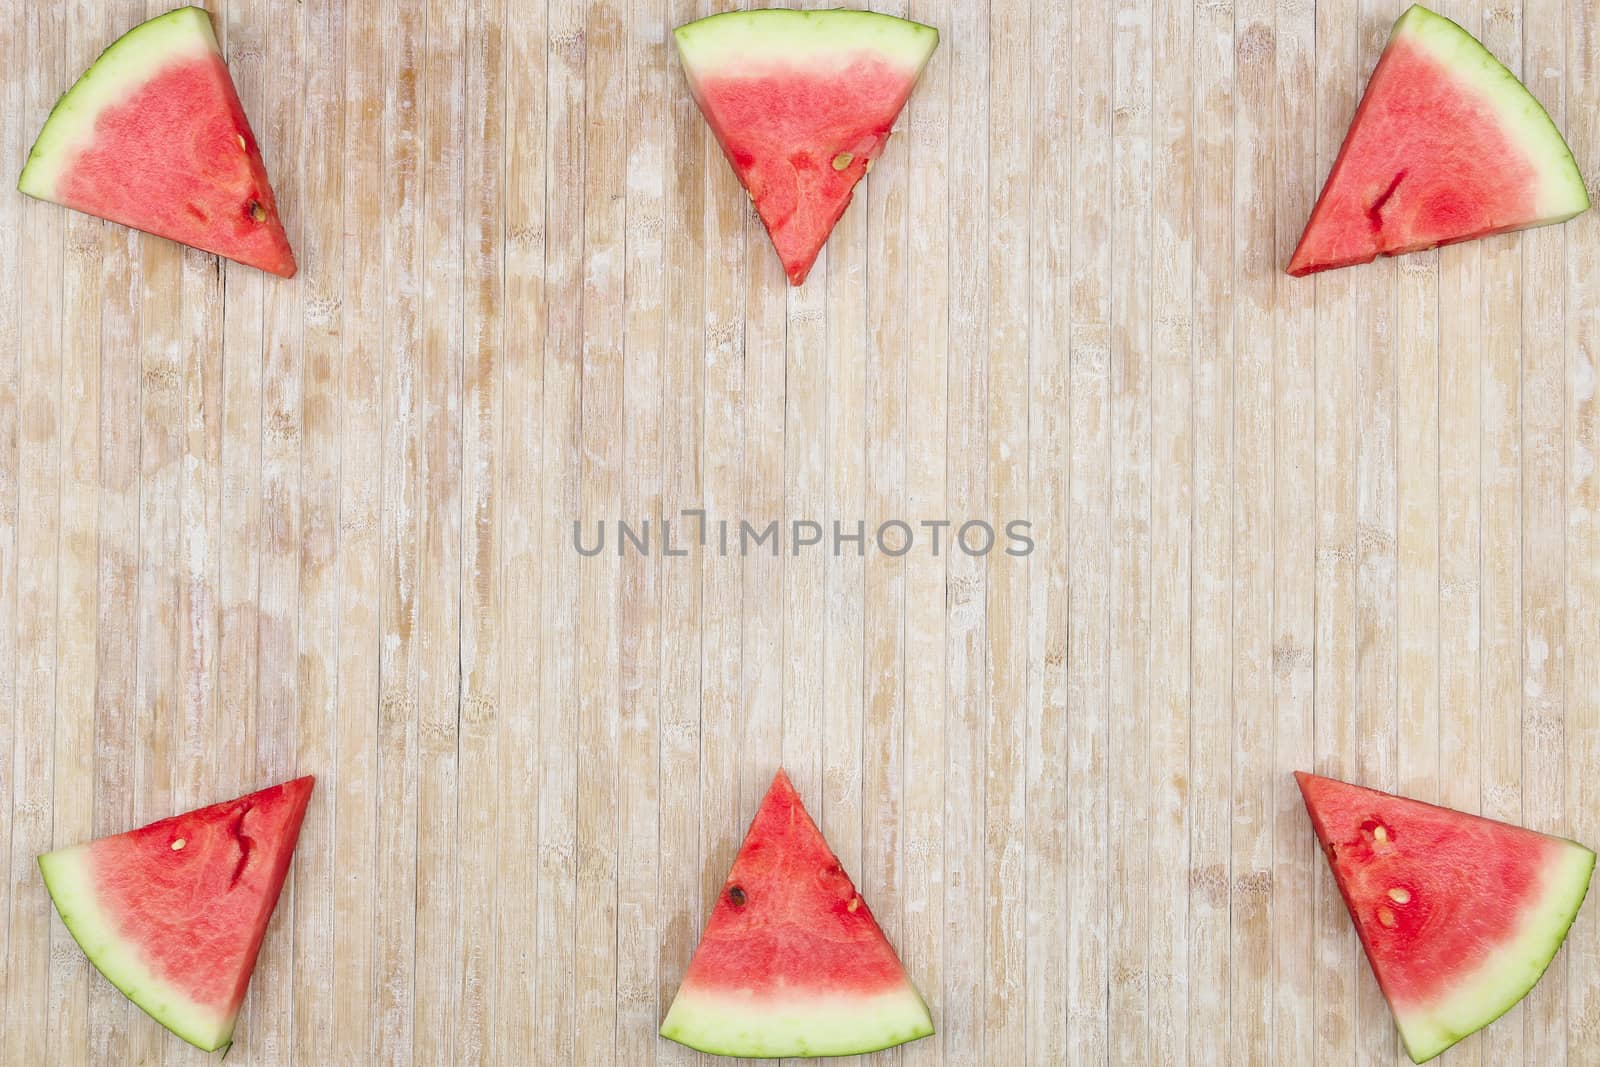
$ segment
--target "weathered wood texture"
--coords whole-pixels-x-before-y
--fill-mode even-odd
[[[1289,771],[1308,766],[1600,842],[1600,217],[1298,282],[1280,274],[1398,6],[1397,0],[870,0],[940,28],[945,37],[893,140],[803,289],[792,291],[683,85],[668,31],[732,0],[222,1],[216,23],[281,197],[303,272],[289,283],[6,192],[0,211],[0,1061],[21,1065],[209,1063],[155,1027],[87,966],[49,906],[32,860],[40,852],[309,771],[320,781],[229,1064],[688,1064],[699,1058],[653,1035],[767,779],[784,762],[933,1005],[939,1036],[865,1060],[881,1064],[1398,1064],[1403,1056],[1301,812]],[[1445,0],[1547,103],[1590,176],[1600,175],[1600,8],[1575,0],[1480,6]],[[2,3],[0,174],[13,176],[55,97],[110,39],[161,2]],[[1592,903],[1536,994],[1448,1065],[1600,1065],[1600,920]],[[1031,520],[1032,555],[969,557],[952,540],[967,520]],[[821,546],[737,554],[740,522],[818,522]],[[617,519],[653,525],[652,553],[616,555]],[[899,518],[918,542],[899,558],[877,548],[872,531]],[[610,523],[607,553],[575,552],[572,522]],[[687,556],[662,554],[662,516]]]

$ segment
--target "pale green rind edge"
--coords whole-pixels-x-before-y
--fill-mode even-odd
[[[1413,1062],[1420,1064],[1436,1057],[1466,1037],[1488,1026],[1522,1000],[1539,981],[1561,946],[1586,897],[1595,863],[1595,852],[1573,842],[1562,841],[1566,848],[1562,863],[1548,875],[1544,896],[1527,910],[1523,928],[1479,967],[1478,971],[1439,1004],[1396,1019],[1402,1040]]]
[[[693,73],[705,73],[740,60],[784,59],[792,62],[857,50],[869,50],[904,66],[910,74],[920,73],[940,41],[937,29],[893,16],[868,11],[846,10],[797,11],[786,9],[765,9],[717,14],[675,28],[674,37],[686,69]]]
[[[40,856],[38,862],[46,888],[64,924],[95,967],[134,1003],[174,1034],[204,1051],[213,1052],[230,1044],[236,1018],[220,1018],[214,1010],[193,1002],[152,973],[112,926],[96,901],[88,845],[81,845]]]
[[[1587,210],[1590,204],[1586,186],[1569,146],[1544,107],[1522,82],[1479,41],[1457,23],[1422,6],[1413,5],[1396,21],[1390,40],[1405,38],[1427,50],[1445,67],[1478,89],[1498,114],[1501,128],[1518,144],[1541,177],[1541,186],[1537,208],[1540,218],[1529,226],[1561,223]]]
[[[802,1058],[863,1054],[903,1044],[933,1034],[934,1028],[925,1002],[909,984],[902,990],[869,997],[805,995],[786,1004],[757,1003],[753,997],[721,996],[690,990],[680,990],[659,1030],[662,1036],[685,1046],[716,1055],[761,1059]]]
[[[39,199],[53,200],[57,181],[72,155],[73,142],[90,137],[99,114],[106,107],[126,99],[130,87],[148,80],[155,65],[185,54],[205,50],[221,56],[210,19],[203,9],[185,6],[138,24],[112,43],[56,103],[33,146],[17,184],[21,192]]]

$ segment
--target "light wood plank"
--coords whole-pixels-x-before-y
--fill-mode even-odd
[[[1021,1063],[1026,1055],[1026,715],[1029,626],[1027,570],[1021,559],[1005,553],[1004,523],[1028,511],[1029,429],[1029,198],[1033,172],[1029,125],[1032,63],[1028,4],[1010,0],[989,6],[988,242],[985,412],[976,412],[971,429],[975,463],[986,459],[986,490],[976,490],[965,508],[953,508],[953,556],[977,554],[973,562],[984,583],[983,703],[987,711],[984,725],[983,844],[983,906],[986,913],[984,991],[984,1055],[993,1062]],[[1098,931],[1079,959],[1084,970],[1093,974],[1103,966],[1103,934]]]
[[[1523,818],[1535,829],[1564,836],[1570,834],[1567,816],[1567,626],[1565,393],[1567,358],[1564,350],[1568,232],[1557,228],[1541,228],[1521,235],[1523,298],[1521,313],[1522,385],[1521,435],[1522,479],[1521,727]],[[1559,129],[1565,127],[1568,113],[1565,105],[1566,49],[1563,4],[1542,0],[1523,0],[1524,84],[1542,102]],[[1526,1000],[1525,1033],[1527,1062],[1561,1065],[1594,1053],[1570,1049],[1565,1024],[1569,995],[1569,959],[1558,956]]]
[[[1273,1054],[1277,1063],[1311,1062],[1318,1047],[1315,968],[1317,884],[1323,868],[1292,772],[1315,769],[1315,650],[1319,554],[1316,313],[1318,282],[1278,274],[1289,259],[1317,195],[1319,127],[1315,91],[1315,9],[1288,1],[1275,4],[1275,187],[1272,271],[1276,281],[1273,319],[1274,373],[1272,668],[1275,712],[1273,777],[1272,962]]]
[[[340,233],[344,224],[345,161],[347,146],[344,102],[346,11],[331,0],[314,0],[304,8],[304,134],[312,150],[304,164],[290,218],[301,222],[292,236],[302,276],[300,520],[293,543],[298,569],[296,687],[295,772],[318,775],[290,875],[293,888],[292,941],[294,1019],[286,1059],[306,1064],[322,1057],[343,1016],[332,978],[344,946],[336,940],[340,915],[334,908],[341,883],[336,816],[339,795],[346,783],[339,760],[339,686],[343,635],[340,627],[341,475],[340,426],[347,410],[339,368],[345,356],[339,310],[347,295]],[[324,197],[307,197],[309,189],[325,190]]]
[[[1190,76],[1193,94],[1194,267],[1193,402],[1194,425],[1191,602],[1190,778],[1189,925],[1188,1011],[1195,1021],[1231,1019],[1230,896],[1231,872],[1229,811],[1232,788],[1233,655],[1232,523],[1233,511],[1232,429],[1234,418],[1234,272],[1215,251],[1232,246],[1235,196],[1230,130],[1234,113],[1234,9],[1231,0],[1195,5]],[[1205,1025],[1190,1029],[1188,1059],[1191,1064],[1224,1064],[1228,1056]]]
[[[1071,165],[1073,139],[1052,132],[1071,129],[1078,113],[1073,65],[1073,20],[1043,20],[1035,9],[1030,94],[1033,99],[1032,173],[1053,176],[1030,191],[1028,414],[1027,515],[1035,550],[1025,559],[1000,565],[1026,567],[1030,617],[1027,680],[1025,852],[1026,884],[1026,1063],[1063,1063],[1068,1057],[1069,1011],[1063,997],[1070,986],[1068,874],[1073,870],[1079,891],[1087,884],[1083,870],[1074,868],[1069,836],[1081,827],[1067,818],[1073,804],[1069,776],[1070,528],[1068,492],[1073,478],[1070,397],[1073,308],[1070,301],[1074,214],[1086,210]]]
[[[464,372],[465,232],[466,194],[463,168],[466,116],[465,5],[426,3],[418,57],[420,278],[416,395],[418,468],[416,478],[417,542],[413,633],[416,643],[415,954],[412,970],[412,1043],[417,1063],[449,1062],[459,1045],[457,949],[468,925],[478,922],[478,911],[461,898],[457,877],[460,725],[462,721],[461,680],[461,598],[463,522],[462,380]]]
[[[31,267],[19,275],[15,392],[18,411],[14,466],[16,485],[14,616],[5,621],[12,629],[11,657],[15,665],[5,783],[9,813],[6,897],[5,1030],[12,1053],[35,1063],[47,1063],[56,1052],[69,1056],[52,1037],[50,994],[52,947],[70,936],[49,910],[34,857],[53,848],[51,767],[55,729],[53,701],[56,687],[57,573],[56,562],[62,501],[60,477],[64,295],[68,230],[66,216],[50,205],[29,202],[21,208],[21,247],[31,250]],[[26,62],[39,73],[27,81],[22,103],[24,126],[35,130],[44,120],[62,87],[70,83],[67,12],[41,7],[24,11]]]
[[[985,982],[991,931],[986,892],[984,785],[987,780],[985,730],[989,713],[985,672],[987,587],[982,563],[951,544],[957,527],[989,504],[987,449],[989,312],[989,189],[991,32],[987,10],[954,2],[949,13],[948,58],[952,125],[950,129],[948,178],[951,196],[948,314],[947,410],[944,443],[947,470],[943,509],[934,504],[937,518],[946,523],[941,550],[945,555],[945,684],[944,851],[943,1027],[946,1059],[955,1064],[964,1056],[986,1058],[991,1004]]]
[[[1600,810],[1593,775],[1587,770],[1600,755],[1600,659],[1582,652],[1600,641],[1600,467],[1600,279],[1600,220],[1593,210],[1566,227],[1565,317],[1564,346],[1566,355],[1565,484],[1566,517],[1565,548],[1566,631],[1570,653],[1566,661],[1567,790],[1566,810],[1571,836],[1589,843],[1600,838]],[[1600,200],[1596,166],[1600,159],[1600,14],[1591,5],[1569,4],[1564,8],[1564,24],[1574,38],[1567,55],[1564,128],[1578,164],[1589,181],[1591,201]],[[1569,1063],[1588,1063],[1600,1028],[1600,941],[1594,901],[1587,901],[1570,934],[1566,949],[1569,983],[1565,1022]]]
[[[1155,0],[1153,12],[1153,110],[1152,241],[1162,252],[1152,263],[1152,592],[1151,597],[1152,645],[1165,651],[1151,666],[1151,732],[1148,776],[1151,865],[1149,951],[1149,1062],[1160,1067],[1189,1062],[1189,1042],[1191,715],[1191,588],[1193,557],[1190,529],[1194,514],[1193,465],[1195,449],[1192,354],[1195,327],[1193,98],[1187,67],[1194,35],[1194,10],[1191,4]]]
[[[9,1034],[13,1021],[8,973],[13,914],[13,849],[10,844],[13,816],[19,689],[19,598],[22,506],[20,468],[22,449],[22,362],[24,329],[33,327],[34,310],[23,302],[24,284],[0,288],[0,837],[9,843],[0,853],[0,1007],[0,1026]],[[18,278],[24,250],[24,228],[34,207],[24,197],[4,197],[0,207],[0,276]],[[31,60],[39,64],[39,80],[53,73],[49,55],[31,53],[38,16],[8,20],[0,27],[0,55],[12,70]],[[0,84],[0,113],[10,128],[40,117],[33,101],[41,94],[31,79],[11,78]],[[7,173],[20,172],[28,148],[19,137],[0,138],[0,165]]]
[[[663,905],[659,974],[659,1010],[663,1016],[682,978],[713,902],[702,890],[704,878],[720,878],[727,869],[705,877],[701,837],[700,765],[702,652],[702,557],[662,559],[661,619],[660,858],[658,897]],[[677,235],[664,248],[664,344],[662,354],[661,430],[663,477],[661,516],[677,519],[684,509],[703,506],[702,429],[705,368],[703,346],[706,317],[707,205],[703,185],[716,161],[703,118],[683,85],[681,70],[675,58],[668,66],[667,81],[679,90],[671,99],[671,135],[668,145],[664,213]],[[666,0],[667,25],[679,26],[703,13],[694,0]],[[657,1049],[657,1063],[675,1065],[700,1063],[700,1056],[681,1046],[662,1042]]]
[[[1521,235],[1488,239],[1482,246],[1483,268],[1480,437],[1481,457],[1481,663],[1483,760],[1480,771],[1482,813],[1493,818],[1522,823],[1526,813],[1522,785],[1523,622],[1522,563],[1522,425],[1523,395],[1521,338],[1523,295]],[[1514,73],[1521,73],[1523,30],[1520,6],[1495,4],[1482,9],[1481,40]],[[1527,1004],[1515,1006],[1499,1025],[1481,1035],[1484,1063],[1527,1063]]]
[[[1232,748],[1229,848],[1230,878],[1230,1057],[1233,1062],[1252,1063],[1272,1061],[1273,807],[1280,775],[1274,749],[1274,598],[1276,549],[1274,464],[1277,442],[1274,423],[1276,350],[1273,323],[1279,265],[1275,237],[1276,185],[1283,180],[1276,162],[1274,100],[1277,95],[1272,5],[1266,0],[1235,0],[1235,91],[1233,123],[1233,251],[1237,296],[1234,306],[1232,532]]]
[[[580,693],[576,659],[581,558],[569,546],[570,523],[581,514],[581,428],[579,406],[582,350],[583,144],[584,6],[575,0],[550,4],[547,40],[545,154],[547,167],[545,269],[548,316],[544,341],[542,434],[543,489],[538,520],[541,573],[539,711],[541,719],[538,793],[541,863],[538,891],[538,972],[533,1041],[553,1056],[576,1061],[580,991],[577,985],[577,889],[580,843],[577,839]]]
[[[949,298],[952,279],[948,269],[923,269],[924,264],[947,264],[955,239],[947,223],[951,204],[950,170],[955,61],[950,0],[910,0],[908,17],[940,28],[941,40],[903,117],[906,128],[908,255],[917,275],[906,292],[908,335],[906,381],[905,520],[913,524],[917,548],[906,556],[904,818],[902,924],[897,945],[908,973],[928,1004],[937,1034],[905,1047],[901,1062],[908,1067],[930,1067],[952,1061],[952,1032],[963,1025],[950,1011],[945,976],[948,880],[945,841],[948,797],[944,775],[949,740],[948,689],[951,676],[946,653],[950,622],[947,607],[948,555],[932,553],[927,522],[942,519],[950,476],[945,445],[949,421],[952,338]]]
[[[1355,720],[1359,651],[1356,645],[1358,531],[1356,525],[1357,385],[1355,372],[1359,324],[1355,284],[1349,271],[1320,276],[1313,283],[1316,290],[1316,572],[1314,658],[1314,771],[1349,780],[1357,776]],[[1324,862],[1315,874],[1314,1013],[1315,1043],[1319,1057],[1338,1065],[1356,1062],[1357,1002],[1358,984],[1371,978],[1360,973],[1359,949],[1345,908]],[[1317,180],[1325,180],[1360,97],[1359,6],[1353,2],[1316,6]]]
[[[465,110],[464,207],[465,212],[461,427],[461,529],[460,616],[461,674],[458,738],[458,794],[454,799],[455,838],[454,875],[458,914],[456,985],[458,1039],[453,1044],[458,1062],[482,1062],[496,1054],[501,971],[496,965],[497,927],[502,899],[494,864],[483,861],[518,821],[501,815],[498,800],[505,694],[502,684],[503,557],[500,542],[500,518],[506,507],[501,485],[504,406],[506,247],[505,115],[509,97],[505,48],[507,9],[501,4],[470,7],[464,25],[465,95],[479,104]]]
[[[496,812],[516,813],[532,849],[500,849],[495,859],[494,1032],[487,1059],[510,1061],[544,1038],[556,997],[542,989],[545,953],[553,957],[543,875],[548,859],[559,861],[545,821],[541,789],[554,710],[543,707],[544,623],[544,354],[549,325],[546,298],[546,131],[548,66],[546,5],[518,8],[505,27],[504,176],[504,363],[501,373],[503,419],[496,447],[500,458],[497,492],[503,505],[496,531],[504,592],[495,624],[508,654],[502,659]]]
[[[614,2],[591,2],[586,9],[583,123],[583,248],[581,408],[581,515],[592,520],[621,516],[622,454],[624,308],[623,303],[626,136],[625,115],[626,95],[622,27]],[[619,704],[620,549],[584,559],[581,565],[577,657],[580,771],[578,806],[578,891],[585,919],[577,928],[576,956],[579,991],[577,1062],[614,1060],[618,1005],[617,974],[618,918],[617,877]]]
[[[1154,322],[1151,277],[1155,256],[1152,239],[1153,114],[1152,2],[1125,0],[1117,5],[1111,54],[1114,80],[1111,101],[1113,219],[1110,237],[1111,289],[1111,475],[1108,543],[1112,564],[1109,588],[1111,618],[1107,652],[1108,726],[1108,999],[1106,1023],[1109,1059],[1132,1067],[1149,1063],[1149,933],[1151,917],[1158,905],[1144,891],[1159,860],[1148,853],[1147,821],[1152,702],[1153,483]]]
[[[861,1063],[1404,1063],[1390,1020],[1307,825],[1291,770],[1313,768],[1593,841],[1594,683],[1596,491],[1594,219],[1300,280],[1281,275],[1397,12],[1395,0],[1125,0],[1109,7],[849,0],[934,24],[944,38],[891,142],[802,288],[794,290],[683,83],[669,29],[734,0],[555,0],[528,8],[312,2],[277,13],[243,1],[218,5],[217,29],[266,158],[303,272],[291,282],[17,195],[1,199],[0,452],[0,915],[0,1012],[8,1053],[39,1063],[204,1063],[95,974],[50,910],[33,862],[39,852],[312,771],[321,783],[230,1054],[244,1063],[709,1063],[655,1036],[729,863],[775,767],[785,763],[933,1009],[938,1035]],[[1440,3],[1529,78],[1591,175],[1600,165],[1600,54],[1587,5]],[[56,96],[117,32],[162,9],[151,0],[112,0],[0,20],[1,164],[15,171]],[[1600,1027],[1589,911],[1525,1006],[1441,1060],[1449,1065],[1585,1063]],[[586,558],[571,543],[573,519],[608,523],[606,552]],[[872,542],[883,519],[909,522],[915,545],[899,559]],[[653,523],[653,551],[618,553],[616,520]],[[997,547],[973,557],[954,540],[972,518],[996,527]],[[1032,555],[1003,556],[1010,518],[1031,521]],[[784,538],[742,553],[740,520]],[[821,542],[795,550],[793,520],[816,521]]]
[[[658,557],[634,552],[622,558],[619,625],[620,721],[618,777],[617,1062],[654,1064],[661,1044],[655,1031],[665,1007],[659,963],[664,907],[658,892],[660,827],[662,803],[660,759],[662,610],[662,568]],[[622,385],[624,442],[620,468],[621,515],[638,520],[663,514],[663,349],[665,340],[666,162],[671,127],[667,88],[673,77],[666,9],[658,0],[631,0],[626,16],[627,118],[627,219],[624,250],[626,351]]]

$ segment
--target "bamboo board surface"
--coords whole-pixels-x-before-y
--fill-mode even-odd
[[[1300,281],[1281,273],[1399,6],[1390,0],[886,0],[873,6],[936,25],[944,38],[893,139],[803,288],[792,290],[684,86],[668,32],[722,0],[222,1],[215,20],[303,267],[291,283],[6,192],[0,203],[0,1061],[20,1065],[212,1063],[147,1020],[86,964],[41,889],[35,855],[307,772],[320,780],[228,1064],[682,1065],[702,1061],[654,1036],[751,814],[782,762],[930,1001],[939,1035],[862,1064],[1403,1064],[1404,1057],[1302,812],[1289,772],[1308,767],[1600,843],[1600,217]],[[1547,104],[1591,180],[1600,175],[1600,8],[1581,0],[1445,1]],[[164,6],[159,0],[5,1],[0,13],[0,174],[14,175],[54,99],[114,36]],[[1449,1067],[1600,1065],[1600,917],[1591,901],[1551,970],[1522,1007],[1442,1060]],[[688,555],[578,553],[572,523],[665,518]],[[823,547],[722,555],[714,523],[817,521]],[[968,556],[949,539],[968,520],[1031,522],[1032,554]],[[920,538],[901,558],[873,548],[871,531],[897,518]],[[868,530],[866,552],[830,552],[833,521]],[[936,556],[921,521],[950,520]]]

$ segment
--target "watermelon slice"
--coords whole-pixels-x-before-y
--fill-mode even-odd
[[[43,855],[39,860],[44,882],[65,924],[94,965],[129,998],[179,1037],[209,1052],[227,1045],[293,852],[314,779],[306,776],[244,797],[155,822],[143,828]]]
[[[708,1053],[759,1058],[852,1055],[902,1044],[934,1032],[928,1010],[866,905],[806,811],[787,775],[780,769],[760,807],[717,900],[700,943],[660,1031],[663,1036]]]
[[[1498,60],[1459,25],[1420,6],[1413,6],[1397,21],[1287,271],[1295,276],[1372,261],[1377,255],[1397,255],[1514,230],[1562,222],[1586,210],[1590,201],[1571,152],[1542,106]]]
[[[1414,1062],[1423,1063],[1498,1018],[1525,996],[1552,961],[1585,897],[1596,858],[1594,852],[1573,842],[1472,815],[1304,773],[1296,776],[1316,833],[1356,927],[1375,976],[1394,1013],[1404,1045]]]
[[[297,269],[256,140],[242,109],[205,10],[186,6],[142,23],[115,41],[57,102],[36,141],[17,185],[23,193],[211,252],[286,278]]]
[[[809,11],[761,10],[714,15],[679,27],[674,34],[690,89],[768,231],[792,285],[801,285],[863,176],[882,153],[893,126],[939,40],[935,29],[890,16],[854,10]]]

